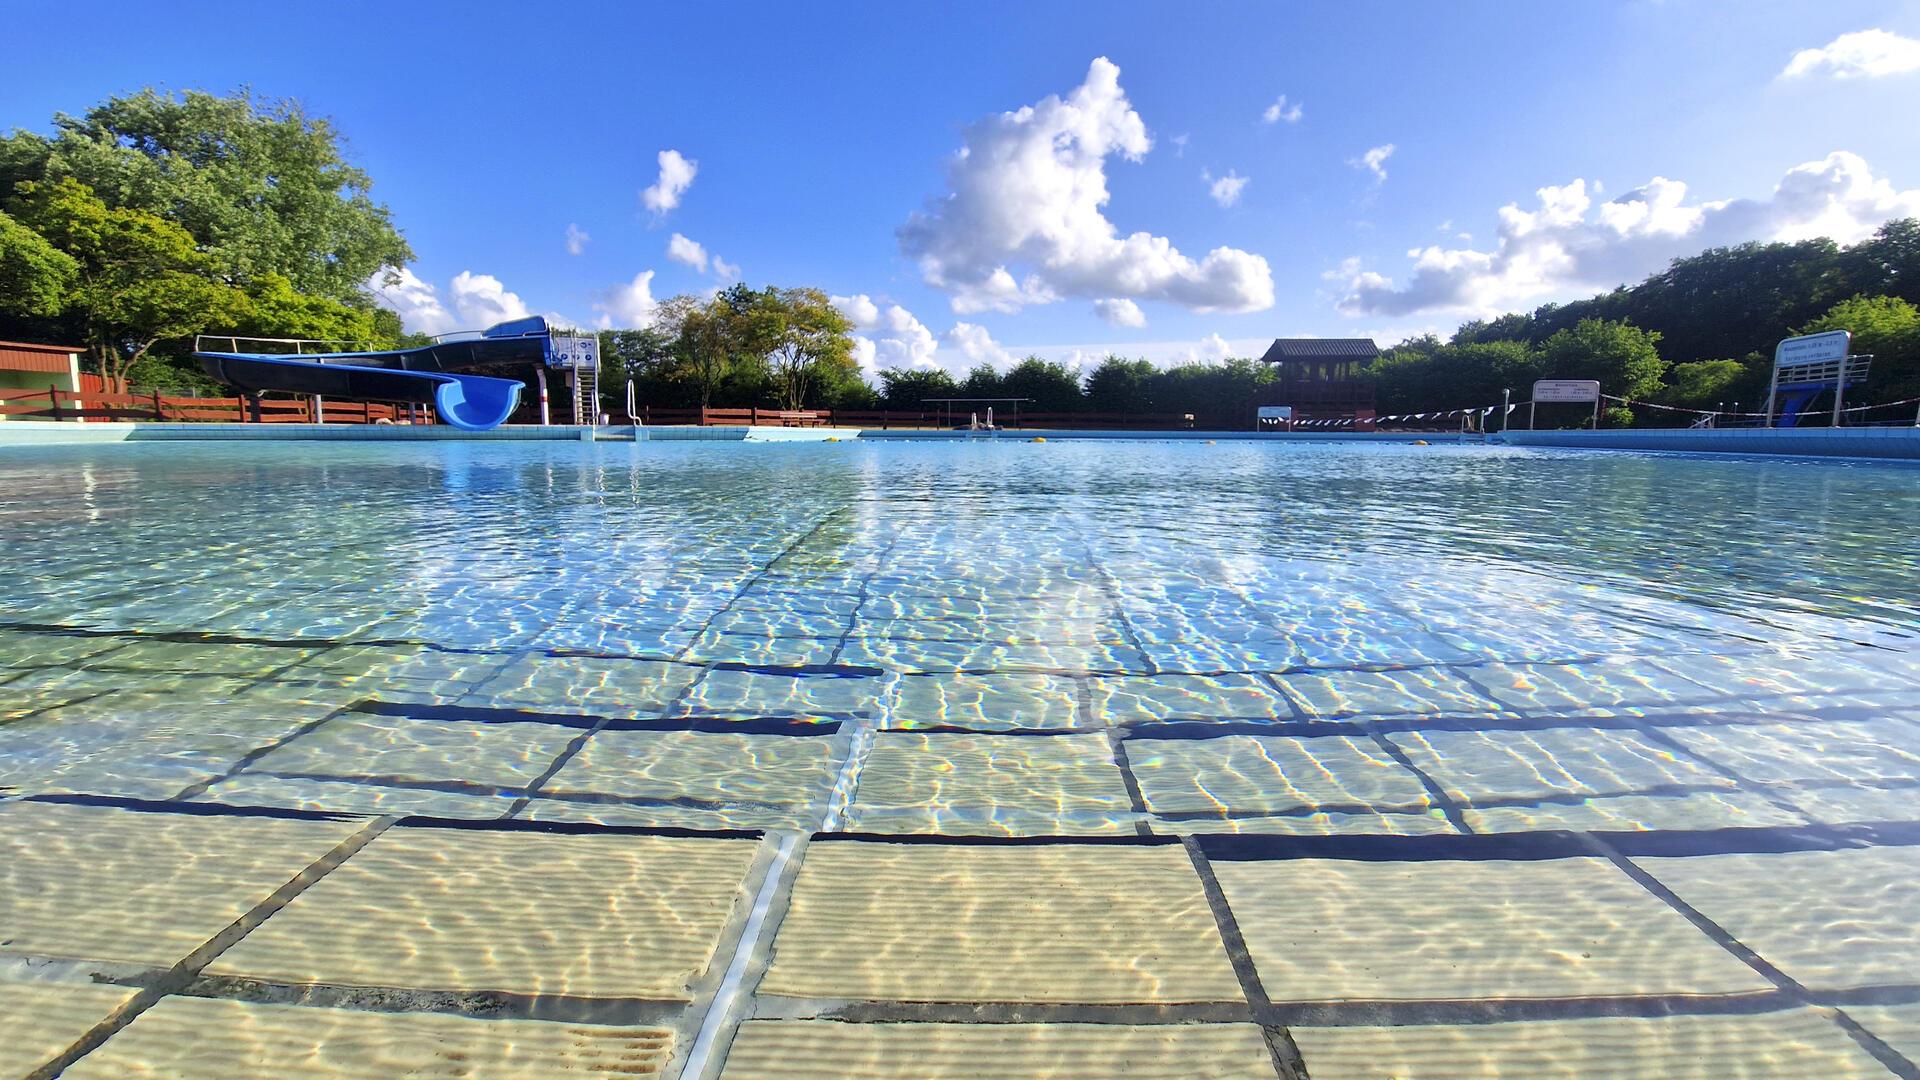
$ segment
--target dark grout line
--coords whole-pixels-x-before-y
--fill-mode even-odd
[[[1692,761],[1732,781],[1738,789],[1754,791],[1773,805],[1805,820],[1814,817],[1805,808],[1787,799],[1778,793],[1778,785],[1767,785],[1751,783],[1737,771],[1711,756],[1688,746],[1668,732],[1656,727],[1644,725],[1638,729],[1644,737],[1667,748],[1678,756]]]
[[[1424,770],[1418,767],[1404,751],[1370,723],[1364,723],[1360,726],[1382,751],[1391,757],[1418,780],[1451,825],[1461,834],[1473,835],[1475,831],[1467,823],[1462,809],[1437,781]]]
[[[1181,844],[1196,872],[1232,970],[1240,984],[1246,1003],[1257,1022],[1272,1013],[1272,1003],[1263,985],[1245,939],[1212,867],[1197,841],[1187,837]],[[1262,1030],[1276,1073],[1284,1080],[1306,1080],[1306,1069],[1299,1049],[1285,1026],[1262,1022]]]
[[[185,801],[197,798],[215,785],[235,777],[269,754],[317,730],[332,720],[352,710],[352,705],[337,708],[316,719],[298,726],[293,730],[263,745],[250,750],[223,772],[207,779],[186,786],[172,798],[176,801]]]
[[[841,506],[827,511],[812,526],[801,533],[747,579],[720,608],[711,613],[702,625],[693,632],[688,645],[677,651],[674,658],[683,661],[721,618],[730,613],[738,602],[773,571],[774,567],[798,550],[819,533],[836,517],[850,512],[849,507]]]
[[[1902,1080],[1920,1080],[1920,1067],[1909,1057],[1866,1028],[1842,1009],[1834,1008],[1829,1011],[1829,1018],[1864,1050]]]
[[[1704,935],[1760,975],[1797,1004],[1813,1005],[1812,997],[1806,987],[1759,954],[1652,875],[1598,836],[1586,835],[1596,853],[1606,858],[1623,873],[1690,923]],[[1829,1017],[1865,1051],[1903,1080],[1920,1080],[1920,1067],[1836,1008]]]
[[[1086,558],[1086,564],[1094,573],[1100,588],[1112,609],[1110,617],[1118,628],[1124,641],[1142,663],[1149,678],[1162,674],[1156,661],[1147,649],[1126,610],[1116,582],[1112,574],[1100,561],[1083,532],[1080,538]]]
[[[535,795],[580,752],[594,735],[605,727],[608,721],[603,719],[577,736],[573,737],[542,773],[520,790],[520,794],[501,816],[502,821],[517,819],[531,803]]]
[[[686,1001],[670,999],[571,996],[564,994],[533,994],[499,991],[420,990],[338,984],[293,984],[236,976],[199,976],[176,992],[180,996],[288,1006],[389,1013],[434,1013],[459,1015],[488,1020],[537,1020],[601,1026],[672,1025],[686,1009]]]
[[[1134,1026],[1246,1023],[1253,1019],[1244,1001],[1194,1002],[1175,1004],[1093,1004],[999,1001],[906,1001],[828,998],[791,998],[763,996],[757,998],[751,1021],[821,1019],[855,1024],[930,1023],[989,1025],[1026,1024],[1092,1024]]]
[[[617,717],[596,713],[552,713],[505,707],[490,707],[450,704],[430,704],[368,700],[352,703],[347,710],[358,714],[435,722],[495,724],[535,724],[583,730],[642,731],[759,734],[804,737],[821,737],[834,735],[838,724],[853,714],[823,713],[801,718],[767,716],[735,718],[686,714],[683,701],[691,692],[691,686],[680,693],[654,717]]]
[[[842,630],[827,663],[835,665],[839,664],[842,656],[859,622],[861,612],[870,598],[873,578],[883,570],[885,562],[902,541],[903,533],[896,531],[875,556],[875,568],[861,577],[854,604],[848,613]]]
[[[1761,1014],[1802,1008],[1805,1003],[1778,988],[1721,994],[1641,994],[1556,998],[1299,1001],[1275,1002],[1262,1020],[1298,1027],[1402,1027],[1451,1026],[1621,1017],[1648,1018]]]
[[[1263,682],[1286,704],[1293,719],[1293,724],[1326,723],[1325,720],[1314,721],[1312,711],[1272,672],[1260,672],[1257,677]]]
[[[51,1080],[127,1026],[165,997],[182,991],[198,977],[201,971],[228,949],[389,828],[398,819],[390,816],[374,819],[328,851],[223,930],[197,948],[90,1029],[65,1050],[26,1075],[25,1080]]]

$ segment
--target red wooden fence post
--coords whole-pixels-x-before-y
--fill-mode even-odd
[[[50,410],[56,422],[66,418],[62,415],[61,400],[61,390],[56,386],[50,385],[49,395],[50,399]]]

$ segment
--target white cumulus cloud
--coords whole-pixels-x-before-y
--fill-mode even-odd
[[[463,270],[448,283],[445,292],[405,268],[394,271],[398,279],[390,285],[385,279],[389,271],[384,269],[372,276],[366,284],[378,302],[398,312],[406,330],[436,336],[454,332],[484,329],[498,323],[524,318],[536,313],[497,277]],[[539,312],[552,326],[571,327],[585,325],[556,311]]]
[[[709,255],[702,245],[677,232],[671,235],[666,251],[667,257],[674,262],[680,263],[703,273],[708,269]]]
[[[935,359],[938,341],[934,334],[906,309],[898,304],[889,304],[883,307],[865,293],[851,296],[831,296],[830,301],[851,323],[854,330],[854,360],[868,373],[886,369],[927,369],[939,366]]]
[[[446,333],[455,328],[454,318],[439,298],[437,287],[418,277],[411,269],[403,268],[384,268],[373,275],[366,284],[376,301],[398,313],[406,330],[431,335]],[[387,280],[390,274],[396,278],[392,281]]]
[[[601,300],[593,305],[600,314],[598,321],[600,328],[639,329],[651,325],[658,306],[651,292],[651,282],[656,272],[648,270],[639,273],[629,282],[613,286],[604,292]]]
[[[1126,327],[1144,327],[1147,321],[1141,309],[1134,301],[1124,298],[1102,298],[1094,302],[1094,310],[1103,320],[1112,325]]]
[[[1174,358],[1176,363],[1212,363],[1224,360],[1232,355],[1233,349],[1231,344],[1216,332],[1209,334],[1196,344],[1179,352]]]
[[[674,148],[658,152],[657,158],[659,169],[657,182],[642,191],[641,196],[643,204],[656,215],[664,215],[679,206],[682,197],[691,185],[698,171],[698,161],[687,158]]]
[[[499,279],[491,275],[462,271],[453,278],[449,287],[449,297],[459,324],[457,329],[482,329],[497,323],[528,317],[532,313],[519,295],[506,289]]]
[[[726,262],[715,254],[712,259],[712,269],[715,276],[729,285],[742,280],[740,267],[736,264]]]
[[[1886,77],[1920,70],[1920,41],[1880,29],[1871,29],[1842,34],[1825,46],[1798,50],[1780,74],[1782,78],[1793,78],[1824,72],[1837,79]]]
[[[999,369],[1009,368],[1017,359],[1007,350],[994,341],[990,334],[984,327],[963,321],[957,321],[945,336],[947,343],[955,347],[971,366],[987,364]]]
[[[1303,106],[1297,102],[1289,104],[1288,97],[1283,94],[1265,109],[1262,115],[1262,122],[1271,125],[1279,122],[1296,123],[1303,118]]]
[[[1137,162],[1152,148],[1144,122],[1121,90],[1118,67],[1104,57],[1094,60],[1083,83],[1064,98],[1050,95],[1036,104],[986,118],[969,127],[947,170],[951,191],[911,216],[898,232],[903,251],[917,261],[926,282],[949,293],[954,312],[1011,311],[1072,296],[1162,300],[1202,311],[1256,311],[1273,305],[1272,273],[1264,257],[1222,246],[1197,260],[1179,252],[1169,239],[1141,231],[1123,237],[1102,212],[1109,199],[1105,168],[1109,156]]]
[[[582,255],[587,244],[591,239],[589,234],[574,223],[569,223],[565,232],[565,245],[569,255]]]
[[[1356,168],[1364,168],[1372,174],[1376,183],[1383,183],[1388,175],[1383,166],[1396,150],[1395,144],[1388,143],[1369,149],[1358,158],[1349,159],[1348,164]]]
[[[1214,177],[1204,169],[1201,175],[1203,182],[1208,183],[1210,197],[1222,208],[1232,207],[1237,202],[1251,178],[1239,176],[1233,169],[1224,176]]]
[[[1676,258],[1705,248],[1754,241],[1794,241],[1823,236],[1845,243],[1861,240],[1890,218],[1920,215],[1920,189],[1898,190],[1857,155],[1843,151],[1791,168],[1767,198],[1689,201],[1686,183],[1661,177],[1597,206],[1592,194],[1599,187],[1582,179],[1537,190],[1538,207],[1527,211],[1512,203],[1500,209],[1497,242],[1491,250],[1430,246],[1409,251],[1413,271],[1402,284],[1374,272],[1353,272],[1340,307],[1346,314],[1394,316],[1430,312],[1490,315],[1548,299],[1594,292],[1644,277]]]

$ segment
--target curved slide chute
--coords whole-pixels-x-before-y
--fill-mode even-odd
[[[545,320],[538,316],[501,324],[472,335],[462,335],[415,348],[387,351],[312,353],[298,355],[201,351],[194,354],[210,377],[249,392],[280,391],[345,399],[432,404],[441,420],[463,430],[489,430],[503,424],[517,406],[524,385],[517,380],[458,373],[459,369],[495,364],[544,363],[551,343]]]

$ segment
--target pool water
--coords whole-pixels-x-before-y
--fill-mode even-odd
[[[564,1070],[704,1076],[1916,1077],[1920,1058],[1920,471],[1905,465],[1331,443],[721,443],[148,444],[7,450],[0,463],[0,1044],[0,1075],[547,1075]]]

